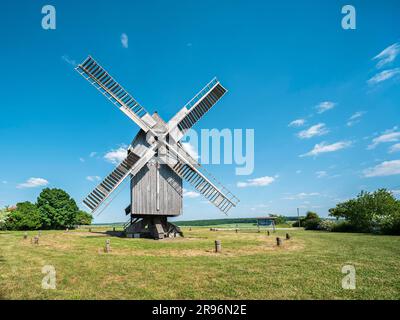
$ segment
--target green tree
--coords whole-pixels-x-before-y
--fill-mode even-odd
[[[60,229],[74,225],[76,217],[79,211],[75,201],[63,190],[55,188],[52,189],[48,188],[44,188],[40,194],[37,200],[37,205],[40,211],[43,225],[43,228],[50,229]]]
[[[42,228],[41,218],[41,214],[36,205],[26,201],[27,202],[17,203],[16,210],[10,211],[6,224],[7,229],[18,230],[36,230]]]
[[[7,226],[7,223],[9,218],[10,212],[6,209],[8,208],[4,208],[0,209],[0,230],[6,230]]]
[[[78,225],[90,225],[92,221],[93,218],[92,215],[84,211],[80,210],[79,210],[76,215],[75,218],[75,224]]]
[[[385,233],[400,234],[400,201],[395,198],[392,193],[383,188],[371,193],[363,191],[354,199],[353,199],[337,204],[336,207],[329,210],[331,216],[338,218],[344,218],[352,228],[353,230],[361,232],[375,232],[379,231]]]
[[[301,221],[301,225],[307,230],[317,230],[321,221],[321,220],[317,213],[310,211],[309,210],[306,214],[306,217]]]

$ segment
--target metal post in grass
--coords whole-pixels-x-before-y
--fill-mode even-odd
[[[290,237],[289,233],[286,233],[286,240],[290,240],[291,236]]]
[[[281,246],[282,244],[282,239],[278,237],[276,238],[277,246]]]
[[[216,253],[220,253],[221,251],[221,241],[219,240],[215,240],[215,251]]]
[[[34,239],[34,243],[35,245],[39,245],[39,236],[35,236]]]
[[[109,238],[108,240],[107,238],[105,246],[104,251],[107,253],[111,251],[110,242]]]
[[[41,230],[38,231],[38,235],[40,238],[41,234]]]
[[[26,240],[28,236],[27,232],[24,232],[24,234],[23,239]]]

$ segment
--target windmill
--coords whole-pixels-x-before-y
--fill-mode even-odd
[[[209,83],[172,118],[167,123],[155,112],[152,116],[103,68],[90,56],[75,68],[79,73],[127,116],[140,127],[140,131],[133,140],[127,151],[127,157],[82,201],[93,212],[106,205],[106,201],[112,201],[110,196],[128,176],[131,180],[130,187],[131,203],[125,210],[126,214],[131,216],[124,228],[128,237],[151,237],[157,239],[182,235],[181,230],[173,224],[167,221],[167,217],[173,217],[182,214],[182,180],[186,181],[192,185],[197,192],[201,194],[225,214],[240,201],[202,167],[197,161],[185,151],[180,141],[186,133],[226,93],[226,89],[215,78]]]

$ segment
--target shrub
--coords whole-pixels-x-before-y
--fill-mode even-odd
[[[26,201],[27,202],[17,203],[16,210],[10,211],[6,223],[6,228],[14,230],[36,230],[42,228],[41,218],[41,214],[36,205]]]
[[[355,198],[338,204],[329,210],[331,216],[338,218],[343,218],[351,224],[352,231],[363,232],[378,232],[388,234],[400,234],[400,201],[395,198],[392,193],[384,189],[380,189],[372,193],[363,191]]]
[[[84,211],[80,210],[79,210],[75,217],[75,224],[78,225],[90,225],[91,223],[93,218],[92,215]]]
[[[332,231],[335,226],[337,223],[331,220],[321,220],[317,228],[319,229],[317,230],[328,231]]]
[[[356,232],[356,228],[348,221],[341,221],[334,224],[331,230],[333,232]]]

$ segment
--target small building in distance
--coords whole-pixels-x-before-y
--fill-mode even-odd
[[[257,227],[272,227],[273,231],[275,231],[275,227],[276,223],[275,224],[276,217],[268,216],[264,216],[266,217],[257,217]]]

